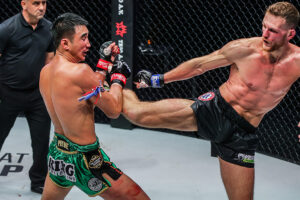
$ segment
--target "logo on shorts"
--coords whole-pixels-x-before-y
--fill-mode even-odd
[[[246,163],[249,163],[254,164],[254,156],[253,155],[249,155],[241,153],[238,153],[237,157],[238,161]]]
[[[89,162],[89,168],[92,168],[97,169],[101,167],[102,161],[101,157],[98,155],[93,155],[90,161]]]
[[[64,160],[56,160],[49,156],[48,164],[48,168],[50,173],[56,176],[63,176],[68,180],[72,182],[76,182],[75,171],[75,166],[72,164],[64,162]]]
[[[59,148],[63,150],[70,151],[69,148],[69,144],[66,142],[62,140],[58,139],[57,142],[58,149]]]
[[[212,100],[215,96],[215,93],[213,92],[208,92],[204,94],[203,94],[198,97],[199,100],[204,101],[208,101]]]
[[[89,189],[91,189],[93,191],[100,191],[102,188],[102,182],[97,178],[92,178],[88,181],[88,185]]]

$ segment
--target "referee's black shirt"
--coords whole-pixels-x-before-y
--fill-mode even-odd
[[[46,52],[54,52],[54,46],[50,28],[51,30],[51,22],[43,18],[39,21],[35,30],[26,22],[22,14],[18,12],[18,14],[6,20],[0,24],[0,52],[2,55],[0,58],[0,84],[4,84],[10,88],[19,90],[34,89],[38,88],[40,71],[45,64]]]

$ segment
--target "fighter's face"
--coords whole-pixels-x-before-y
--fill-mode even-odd
[[[75,29],[75,35],[74,33],[73,39],[70,45],[70,52],[74,58],[80,62],[80,61],[84,61],[88,51],[91,46],[88,38],[89,32],[86,26],[82,25],[80,26],[76,26]]]
[[[46,10],[47,1],[45,0],[22,0],[21,4],[24,12],[26,12],[31,19],[39,20],[44,17]]]
[[[289,36],[291,30],[286,23],[285,19],[281,17],[275,16],[267,12],[263,20],[262,26],[262,30],[263,48],[266,51],[273,51],[278,49],[288,42],[291,38],[287,36]]]

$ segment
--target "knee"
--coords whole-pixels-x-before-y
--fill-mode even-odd
[[[127,189],[127,190],[125,195],[127,196],[131,198],[129,199],[135,199],[143,193],[143,191],[139,185],[135,184],[131,184]]]
[[[123,101],[131,103],[136,103],[140,102],[139,98],[137,96],[134,91],[133,91],[129,89],[123,89]]]
[[[140,116],[139,115],[139,104],[140,102],[138,98],[135,93],[131,90],[127,89],[124,89],[123,92],[123,103],[122,114],[129,120],[134,122],[137,121]]]
[[[126,118],[133,123],[135,123],[135,124],[139,122],[140,118],[139,119],[139,115],[135,108],[133,108],[123,107],[123,109],[122,113],[124,116]]]
[[[110,188],[101,194],[99,195],[103,198],[106,199],[120,199],[124,200],[131,199],[129,200],[142,199],[139,197],[144,196],[143,191],[136,183],[132,183],[126,182],[126,185],[122,184],[118,184],[114,185]],[[144,197],[143,199],[145,199]]]

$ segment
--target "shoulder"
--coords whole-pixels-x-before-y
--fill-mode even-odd
[[[295,45],[291,44],[292,51],[291,56],[291,58],[294,62],[296,67],[297,67],[298,74],[300,77],[300,47],[299,47]]]
[[[49,70],[50,69],[49,66],[51,64],[48,64],[46,65],[41,69],[40,76],[44,76],[44,74],[46,74]]]
[[[98,85],[99,85],[100,75],[100,74],[93,71],[91,67],[87,64],[81,63],[77,63],[79,64],[76,64],[75,68],[74,68],[76,72],[74,74],[74,80],[78,86],[79,86],[84,90],[88,88],[92,88]]]
[[[251,55],[256,52],[260,44],[261,40],[261,38],[259,37],[256,37],[252,38],[244,38],[236,40],[229,42],[224,46],[220,49],[220,53],[222,54],[230,60],[233,61],[236,59],[241,59],[239,58],[245,57]]]
[[[68,69],[67,69],[76,81],[80,82],[89,80],[94,75],[94,71],[92,69],[88,64],[82,63],[77,63],[75,64],[73,63],[69,65]]]
[[[52,22],[51,22],[45,18],[44,18],[40,19],[40,21],[41,27],[43,31],[47,31],[50,35],[51,34]]]
[[[92,69],[88,64],[84,63],[77,63],[75,66],[77,71],[80,73],[92,73],[93,71]]]
[[[248,50],[252,50],[256,48],[257,48],[257,45],[258,47],[261,40],[261,38],[259,37],[255,37],[253,38],[244,38],[236,40],[234,40],[230,42],[229,42],[222,48],[226,47],[224,48],[235,48]]]
[[[47,27],[51,27],[52,26],[52,22],[45,18],[42,18],[41,21],[43,24],[44,25]]]
[[[20,17],[20,13],[18,14],[13,16],[7,19],[0,24],[0,29],[1,31],[6,30],[11,32],[14,27],[16,27],[17,24],[15,23],[18,23]]]

